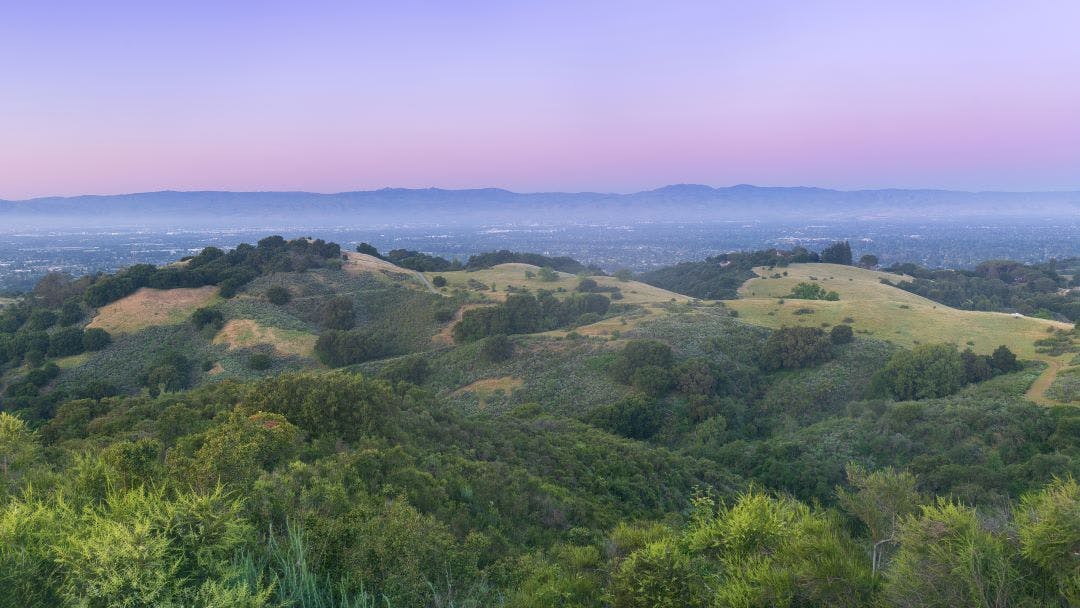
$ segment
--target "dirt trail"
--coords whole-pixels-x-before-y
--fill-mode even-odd
[[[1048,365],[1047,369],[1037,378],[1029,388],[1025,395],[1026,398],[1036,403],[1043,405],[1065,405],[1046,396],[1047,391],[1053,383],[1059,372],[1067,366],[1063,360],[1059,359],[1048,359],[1043,359]]]

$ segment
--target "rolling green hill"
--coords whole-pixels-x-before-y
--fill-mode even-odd
[[[883,283],[882,279],[897,281],[898,275],[848,266],[828,264],[793,264],[785,268],[755,268],[758,277],[747,281],[739,290],[740,299],[725,302],[743,321],[773,328],[789,325],[817,326],[847,323],[859,334],[891,342],[909,348],[917,344],[952,343],[961,348],[971,347],[975,352],[987,354],[1003,343],[1022,358],[1047,362],[1047,373],[1030,397],[1041,402],[1049,402],[1043,393],[1057,372],[1072,355],[1053,356],[1038,352],[1035,343],[1056,330],[1070,331],[1070,324],[1011,314],[957,310]],[[793,299],[788,297],[797,284],[814,283],[839,294],[839,301]]]
[[[1072,548],[1080,543],[1080,412],[1064,405],[1077,395],[1075,333],[1069,326],[1039,319],[952,309],[880,282],[887,274],[825,263],[758,269],[734,300],[706,302],[633,281],[543,273],[535,265],[503,264],[477,270],[420,274],[361,253],[309,267],[260,273],[222,295],[221,285],[160,289],[144,286],[94,309],[27,298],[0,313],[0,353],[6,386],[0,399],[0,606],[80,605],[92,593],[95,605],[292,606],[571,606],[605,608],[721,605],[914,606],[941,589],[979,589],[987,580],[966,565],[989,569],[1000,605],[1068,605],[1076,580]],[[472,311],[501,311],[503,328],[528,326],[520,311],[559,318],[555,330],[464,337],[452,328]],[[610,302],[606,312],[556,317],[589,297]],[[1003,343],[1032,364],[1014,364],[1008,353],[966,358],[941,341],[988,355]],[[907,397],[885,381],[901,374],[933,391]],[[343,361],[324,357],[328,343],[344,350]]]

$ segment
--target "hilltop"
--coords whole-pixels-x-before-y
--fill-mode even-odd
[[[959,310],[892,286],[889,282],[905,282],[905,278],[892,273],[834,264],[807,263],[778,268],[755,267],[758,277],[749,280],[739,288],[739,299],[726,302],[747,322],[768,327],[794,326],[827,327],[847,323],[857,333],[911,348],[919,344],[946,343],[987,355],[1000,345],[1006,345],[1021,358],[1046,362],[1047,369],[1030,398],[1042,403],[1051,402],[1044,394],[1058,373],[1073,357],[1072,353],[1053,355],[1041,352],[1036,343],[1053,336],[1055,332],[1068,332],[1073,328],[1071,324],[1012,313]],[[837,301],[794,299],[789,296],[800,283],[819,284],[825,291],[835,291],[840,296]]]

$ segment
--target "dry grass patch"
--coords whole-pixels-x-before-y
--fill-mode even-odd
[[[557,297],[565,297],[574,292],[579,282],[578,276],[569,273],[557,272],[557,279],[553,281],[542,281],[538,275],[540,268],[533,265],[521,263],[505,263],[486,269],[470,271],[432,272],[424,274],[429,279],[439,275],[446,279],[448,288],[458,287],[497,301],[504,301],[509,294],[506,288],[526,289],[534,293],[540,290],[548,290],[554,292]],[[598,285],[606,287],[618,287],[623,295],[622,303],[639,304],[677,301],[684,302],[691,300],[686,296],[636,281],[622,282],[613,277],[593,276]],[[488,287],[484,291],[472,290],[470,281],[477,282]],[[489,290],[494,283],[496,291]],[[563,291],[557,292],[560,287]]]
[[[277,354],[284,356],[294,355],[304,357],[312,357],[317,336],[305,332],[264,326],[251,319],[235,319],[227,322],[214,338],[212,343],[219,344],[226,344],[228,349],[250,348],[260,345],[271,345]]]
[[[100,328],[112,333],[132,333],[151,326],[177,324],[186,321],[194,310],[208,305],[216,298],[217,288],[212,285],[198,288],[179,288],[164,290],[148,288],[141,288],[131,295],[102,307],[88,326],[92,328]]]
[[[405,278],[411,279],[409,283],[413,287],[436,291],[421,273],[398,266],[392,263],[370,255],[353,252],[345,252],[342,268],[347,272],[354,275],[369,273],[390,280],[399,281]]]
[[[59,358],[52,361],[61,369],[69,369],[79,367],[88,361],[91,355],[88,351],[80,354]]]
[[[504,376],[493,378],[481,379],[460,388],[453,393],[454,396],[460,396],[464,394],[471,394],[480,399],[486,399],[499,391],[508,394],[524,385],[524,379],[512,376]]]
[[[392,263],[367,254],[363,254],[355,252],[345,252],[343,255],[345,259],[341,268],[353,274],[389,272],[393,273],[410,274],[412,271],[402,268]]]

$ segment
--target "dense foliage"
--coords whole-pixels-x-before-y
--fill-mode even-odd
[[[1032,316],[1080,321],[1080,290],[1070,288],[1080,287],[1080,275],[1073,275],[1070,280],[1057,272],[1058,262],[1030,265],[1012,261],[989,261],[978,265],[974,270],[933,270],[908,263],[892,265],[888,270],[913,277],[910,281],[898,280],[890,283],[900,288],[950,306],[970,310],[1017,312]],[[1073,262],[1067,259],[1062,265]]]
[[[561,300],[549,291],[542,291],[537,294],[511,294],[502,304],[473,309],[465,312],[460,322],[454,326],[453,335],[456,342],[471,342],[488,336],[530,333],[549,330],[568,325],[587,315],[602,315],[608,312],[611,300],[602,294],[588,293],[575,293]]]
[[[875,384],[879,390],[899,400],[913,400],[949,396],[966,384],[985,381],[997,375],[1009,373],[1022,369],[1015,356],[1004,344],[998,347],[992,355],[977,355],[969,349],[959,353],[955,346],[942,344],[917,345],[912,351],[902,351],[894,355],[883,369],[875,376]]]
[[[793,299],[839,301],[839,294],[835,291],[829,291],[817,283],[801,282],[793,288],[792,293],[785,297]]]
[[[88,306],[99,307],[124,297],[143,287],[162,289],[181,287],[198,287],[206,285],[219,285],[222,297],[230,297],[242,286],[256,277],[266,273],[298,271],[325,265],[328,260],[337,260],[340,256],[340,247],[335,243],[328,243],[320,239],[296,239],[287,241],[278,235],[261,239],[256,246],[241,244],[227,253],[216,247],[207,247],[196,256],[186,259],[184,264],[159,267],[139,263],[113,275],[102,275],[86,288],[83,297]]]
[[[828,246],[821,251],[819,260],[823,263],[829,263],[845,265],[852,265],[852,254],[850,245],[848,241],[839,241]]]
[[[557,271],[575,274],[586,273],[595,275],[604,273],[598,268],[586,266],[569,257],[551,257],[538,254],[513,252],[508,250],[501,250],[471,256],[464,267],[469,270],[475,270],[487,268],[500,264],[511,263],[520,263],[533,265],[541,267],[549,267]]]

